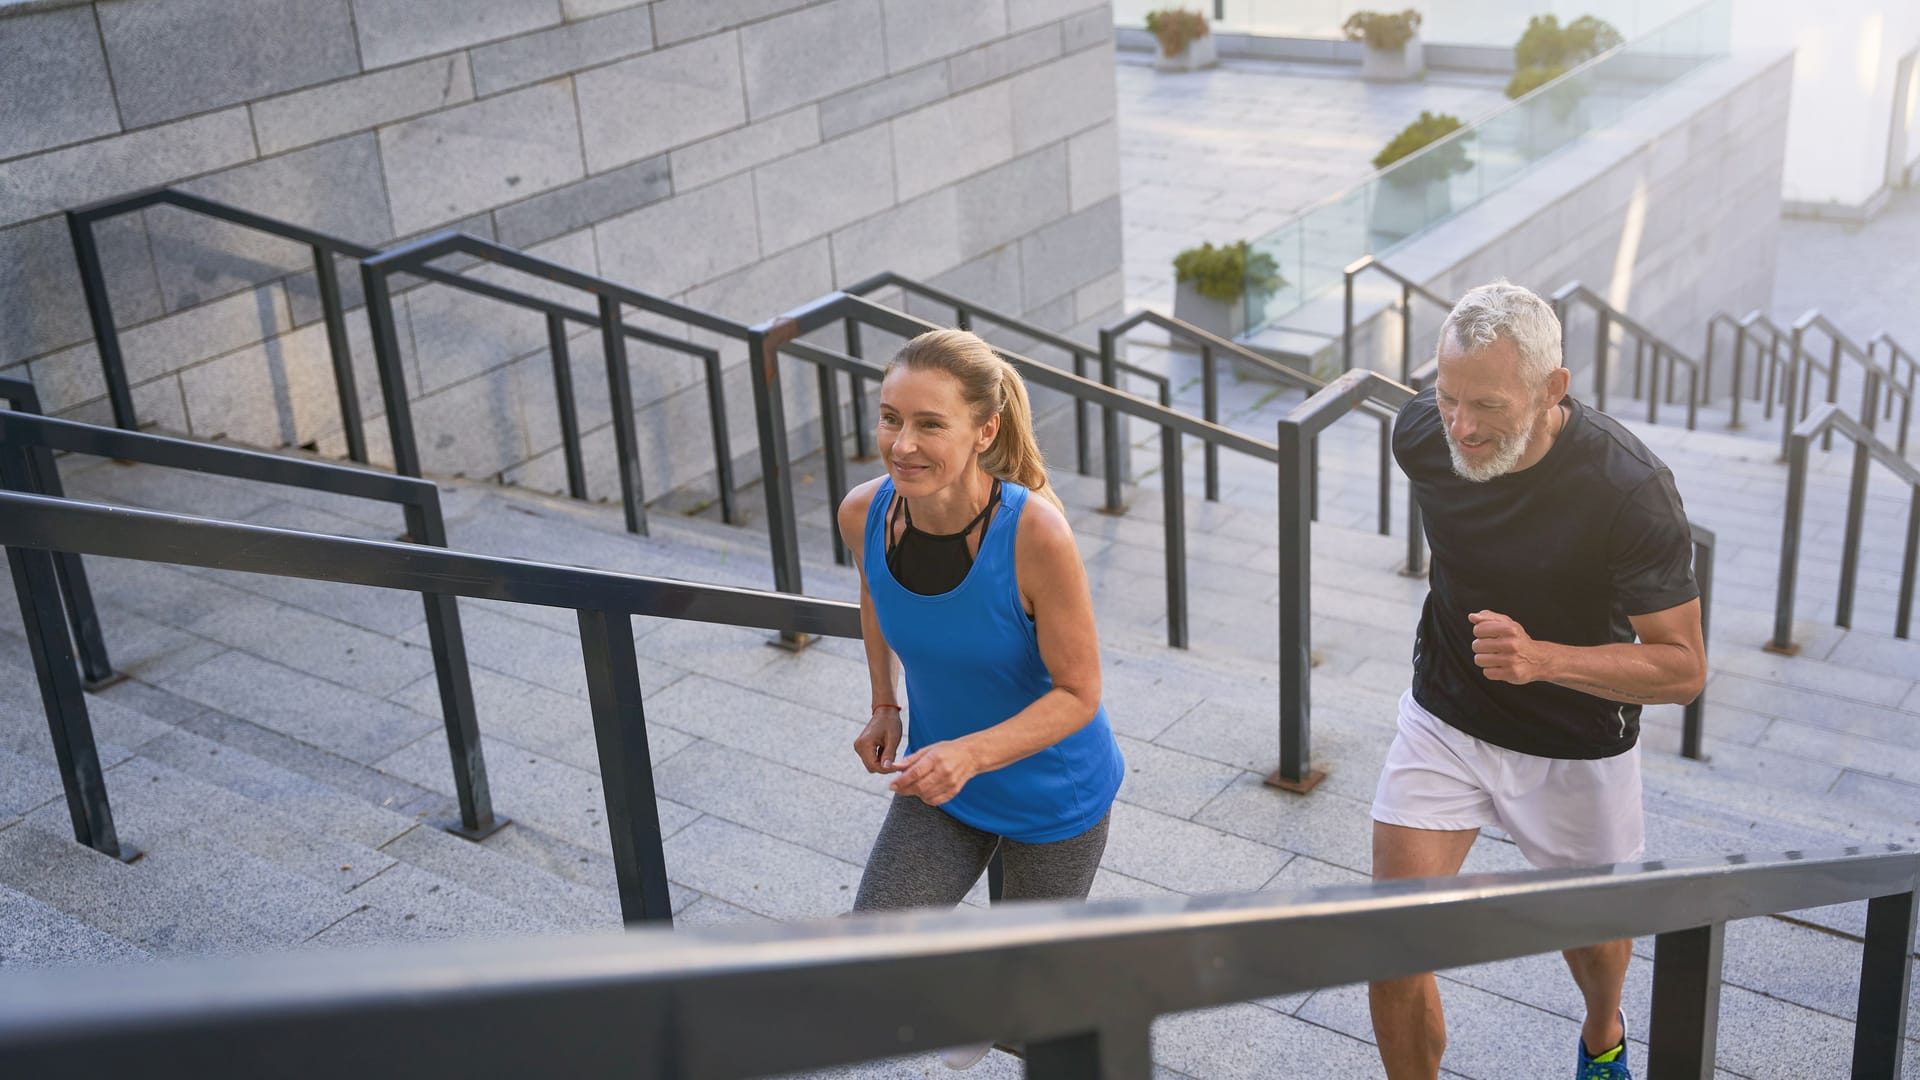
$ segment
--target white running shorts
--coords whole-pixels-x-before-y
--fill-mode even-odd
[[[1438,719],[1417,703],[1409,690],[1400,698],[1398,730],[1381,772],[1372,811],[1373,820],[1409,828],[1449,831],[1496,826],[1513,839],[1528,862],[1538,868],[1586,867],[1642,860],[1645,844],[1639,747],[1606,759],[1558,759],[1520,753],[1474,738]]]

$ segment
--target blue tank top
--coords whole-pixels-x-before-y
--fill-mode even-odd
[[[1020,517],[1030,493],[1020,485],[1003,481],[1000,506],[988,524],[971,568],[960,584],[947,593],[920,596],[898,583],[885,562],[886,524],[895,489],[888,477],[875,492],[866,522],[863,558],[868,588],[882,633],[904,668],[908,698],[907,752],[989,728],[1011,718],[1052,689],[1052,680],[1041,658],[1034,623],[1023,608],[1016,577],[1015,544]],[[1123,779],[1124,765],[1103,704],[1089,723],[1059,743],[1001,769],[975,776],[942,809],[969,826],[1023,843],[1046,843],[1076,836],[1097,824],[1107,813]]]

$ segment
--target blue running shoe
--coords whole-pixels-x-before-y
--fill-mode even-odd
[[[1583,1039],[1578,1040],[1576,1080],[1632,1080],[1627,1055],[1627,1045],[1624,1018],[1622,1014],[1622,1038],[1619,1045],[1595,1057],[1589,1055]]]

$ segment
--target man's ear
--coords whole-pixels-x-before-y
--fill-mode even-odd
[[[1548,403],[1557,405],[1566,395],[1570,387],[1571,375],[1570,370],[1563,366],[1550,373],[1548,387]]]

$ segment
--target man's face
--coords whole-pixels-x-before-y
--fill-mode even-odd
[[[1546,387],[1533,387],[1526,381],[1517,347],[1504,337],[1477,351],[1466,351],[1448,332],[1440,344],[1436,396],[1454,472],[1472,482],[1484,482],[1520,469],[1535,436],[1544,429],[1547,409],[1558,402],[1547,401]]]

